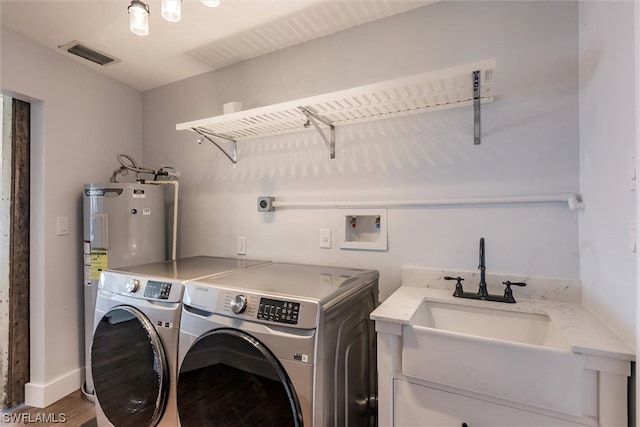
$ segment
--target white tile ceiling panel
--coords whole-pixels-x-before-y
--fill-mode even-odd
[[[228,114],[184,123],[176,125],[176,130],[195,130],[209,134],[219,135],[237,140],[304,130],[307,119],[299,107],[304,107],[320,116],[334,125],[340,125],[395,116],[405,114],[411,114],[470,105],[473,101],[473,71],[480,70],[481,103],[493,101],[493,77],[496,63],[495,58],[403,78],[307,98]]]

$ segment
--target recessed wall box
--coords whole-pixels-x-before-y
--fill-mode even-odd
[[[356,209],[354,210],[344,210],[340,213],[343,217],[342,238],[340,244],[340,249],[380,250],[387,251],[387,209]]]

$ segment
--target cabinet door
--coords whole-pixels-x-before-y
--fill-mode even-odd
[[[394,380],[394,425],[400,427],[415,427],[419,426],[442,427],[460,427],[464,425],[471,427],[548,427],[582,426],[584,425],[548,416],[496,404],[399,380]]]

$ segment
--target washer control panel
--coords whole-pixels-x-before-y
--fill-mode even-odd
[[[150,280],[148,280],[144,289],[144,297],[146,298],[164,300],[168,300],[171,291],[172,283]]]
[[[170,281],[161,277],[147,277],[139,275],[132,275],[116,272],[106,271],[101,274],[99,285],[99,289],[105,291],[132,298],[143,299],[154,301],[172,303],[180,302],[182,300],[183,286],[181,282],[177,281]]]
[[[126,291],[130,293],[134,293],[138,291],[140,286],[140,281],[137,279],[130,279],[126,284]]]
[[[298,323],[298,319],[300,312],[300,303],[262,297],[260,300],[257,315],[258,319],[274,322],[294,325]]]

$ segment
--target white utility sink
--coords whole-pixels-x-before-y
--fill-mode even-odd
[[[490,308],[424,301],[414,315],[411,323],[415,325],[495,340],[500,340],[547,347],[570,351],[570,346],[557,327],[551,321],[549,317],[543,314],[526,313],[502,310]]]
[[[504,310],[498,308],[500,303],[486,302],[487,308],[462,304],[423,301],[415,312],[409,325],[403,326],[402,370],[404,375],[490,396],[576,415],[581,413],[583,383],[584,379],[584,360],[582,355],[574,354],[560,331],[547,315]]]

